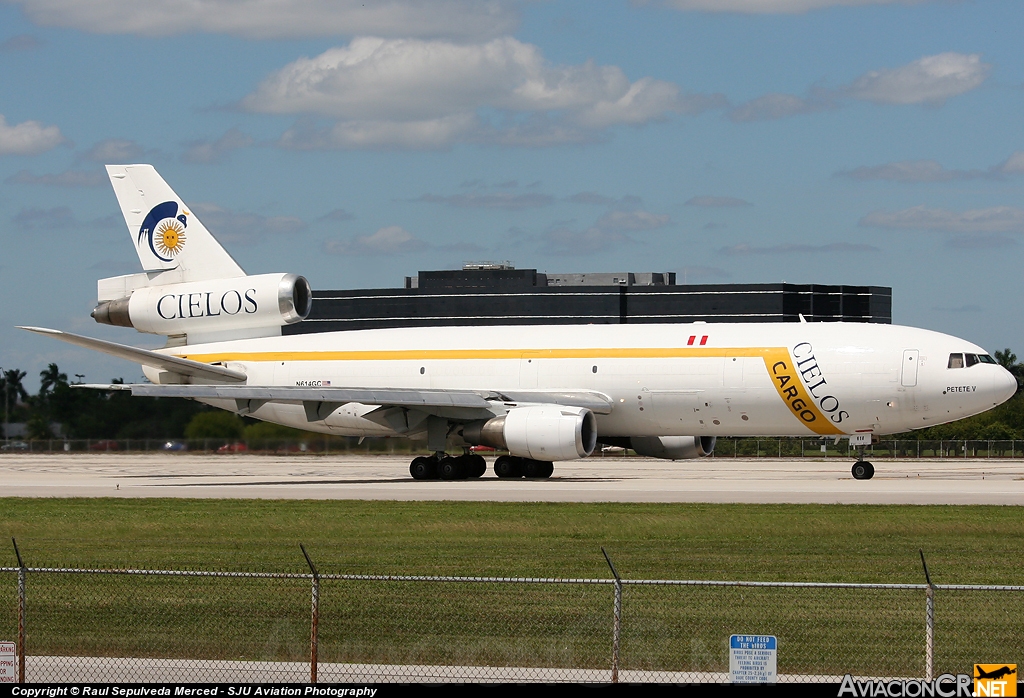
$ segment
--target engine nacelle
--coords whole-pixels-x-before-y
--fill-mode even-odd
[[[127,297],[100,302],[91,315],[100,323],[132,327],[142,332],[164,335],[209,334],[260,328],[274,328],[301,321],[307,317],[311,308],[311,291],[306,278],[292,274],[268,274],[137,288]]]
[[[716,437],[700,436],[666,436],[662,437],[630,437],[630,445],[637,454],[657,458],[676,460],[691,459],[708,456],[713,452],[716,442]]]
[[[508,450],[512,455],[544,461],[572,460],[587,457],[593,452],[597,442],[596,420],[590,409],[552,405],[537,405],[514,408],[504,415],[486,421],[469,424],[463,428],[463,438],[470,443]]]

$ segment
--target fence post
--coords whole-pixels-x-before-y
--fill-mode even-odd
[[[926,595],[925,661],[925,680],[930,682],[933,678],[934,672],[934,586],[931,581],[924,555],[923,550],[919,550],[927,584]]]
[[[312,575],[311,612],[311,629],[310,672],[310,682],[315,684],[317,680],[318,658],[318,618],[319,592],[320,580],[318,572],[304,546],[300,542],[300,548],[310,568]]]
[[[622,583],[619,574],[603,546],[601,550],[611,570],[615,580],[614,585],[612,663],[611,683],[618,683],[619,663],[619,656],[621,629],[622,589]]]
[[[26,619],[26,584],[27,570],[23,562],[14,537],[11,537],[19,567],[18,576],[18,627],[17,642],[18,664],[18,683],[25,684],[25,645],[26,633],[25,629]]]

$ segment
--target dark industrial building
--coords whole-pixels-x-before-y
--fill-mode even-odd
[[[543,274],[534,269],[516,269],[506,263],[469,264],[462,270],[425,271],[406,279],[405,288],[314,291],[311,315],[303,322],[283,328],[285,334],[380,328],[464,325],[682,323],[695,321],[716,322],[798,322],[801,314],[808,321],[891,323],[891,288],[874,286],[774,284],[749,284],[677,285],[674,273]]]

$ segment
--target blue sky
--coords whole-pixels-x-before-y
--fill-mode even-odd
[[[1018,0],[676,0],[672,2],[387,1],[370,5],[342,0],[92,0],[4,0],[0,5],[0,280],[5,300],[0,315],[0,366],[27,369],[29,386],[49,361],[90,381],[139,378],[136,367],[13,330],[15,324],[43,325],[153,347],[160,339],[92,322],[96,279],[140,270],[102,165],[150,161],[249,273],[300,272],[318,289],[396,286],[417,270],[457,267],[467,260],[500,259],[546,271],[676,271],[680,281],[877,284],[894,287],[893,321],[959,335],[994,350],[1009,346],[1024,356],[1024,322],[1019,311],[1024,172],[1024,6]]]

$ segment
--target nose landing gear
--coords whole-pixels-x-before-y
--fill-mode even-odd
[[[861,480],[868,480],[872,478],[874,474],[874,468],[872,464],[864,460],[864,446],[857,446],[857,461],[852,467],[851,472],[854,479]]]
[[[852,467],[851,471],[854,478],[858,480],[867,480],[872,478],[874,474],[874,467],[870,462],[864,461],[857,461]]]

